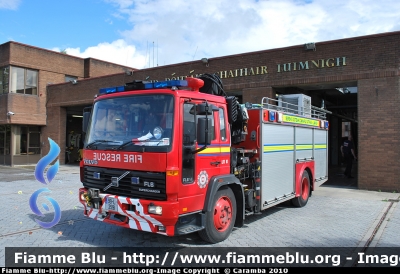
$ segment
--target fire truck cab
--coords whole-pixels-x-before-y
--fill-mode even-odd
[[[223,241],[228,237],[234,226],[240,227],[244,224],[245,216],[256,213],[290,199],[295,206],[304,207],[316,186],[327,180],[327,136],[328,124],[322,112],[305,114],[285,101],[266,98],[259,104],[240,105],[234,97],[221,94],[222,84],[214,75],[204,75],[204,77],[162,82],[148,83],[137,81],[122,86],[101,89],[90,112],[84,113],[84,129],[86,133],[82,160],[80,164],[82,186],[79,198],[84,207],[84,215],[96,220],[123,227],[171,236],[198,232],[203,239],[212,243]]]

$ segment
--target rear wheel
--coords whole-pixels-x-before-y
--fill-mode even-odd
[[[199,232],[200,237],[205,241],[212,243],[220,242],[226,239],[230,234],[233,228],[236,217],[236,200],[234,194],[230,188],[223,188],[218,191],[213,198],[212,207],[212,211],[206,212],[205,223],[205,228]]]
[[[297,207],[303,207],[307,204],[310,194],[310,182],[309,175],[307,171],[304,171],[302,175],[301,182],[300,181],[301,187],[301,191],[299,196],[292,199],[292,204]]]

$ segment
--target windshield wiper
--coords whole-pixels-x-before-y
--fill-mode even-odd
[[[157,142],[157,140],[149,140],[137,141],[131,140],[133,141],[129,141],[125,143],[124,143],[118,147],[117,147],[113,149],[117,150],[121,149],[129,145],[133,145],[137,143],[146,143]],[[158,145],[162,142],[160,141],[156,144]]]
[[[115,142],[117,141],[109,140],[96,140],[92,142],[87,145],[86,148],[91,148],[91,146],[97,143]]]
[[[131,140],[129,141],[128,141],[122,144],[116,148],[114,149],[118,150],[121,149],[126,146],[130,144],[134,144],[135,143]]]
[[[136,140],[130,140],[132,141],[128,141],[115,148],[115,150],[119,150],[131,144],[144,143],[157,142],[157,145],[161,143],[163,141],[155,140],[144,140],[140,141]]]

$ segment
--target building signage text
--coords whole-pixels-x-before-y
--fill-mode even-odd
[[[279,73],[308,70],[313,69],[320,69],[336,67],[346,66],[346,57],[335,57],[331,58],[312,60],[293,62],[276,64],[275,72]],[[237,69],[217,71],[216,74],[218,74],[222,79],[227,78],[245,77],[249,76],[260,75],[267,75],[269,72],[268,66],[256,66],[258,67],[237,68]],[[174,76],[165,78],[165,80],[184,80],[187,76]],[[192,74],[192,70],[190,77],[198,77],[202,74]]]

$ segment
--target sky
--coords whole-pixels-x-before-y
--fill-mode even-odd
[[[400,30],[400,0],[394,0],[206,0],[70,0],[66,1],[52,0],[0,0],[0,44],[12,41],[59,52],[64,51],[70,55],[85,58],[90,57],[140,69],[191,61],[283,47],[354,37]]]

